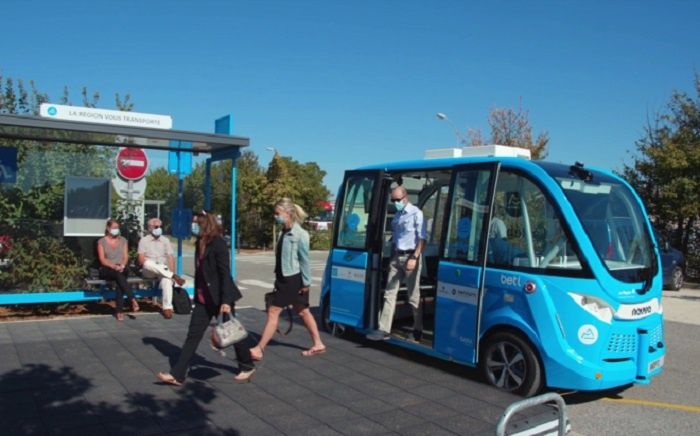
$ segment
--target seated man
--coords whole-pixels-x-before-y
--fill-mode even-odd
[[[140,239],[138,246],[138,261],[142,268],[144,278],[159,278],[162,291],[162,313],[164,318],[171,319],[173,312],[172,298],[173,288],[173,281],[181,286],[186,282],[183,278],[174,273],[174,261],[172,245],[166,237],[162,237],[162,222],[157,218],[153,218],[148,221],[148,234]]]

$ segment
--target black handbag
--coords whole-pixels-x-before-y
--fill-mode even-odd
[[[176,314],[181,314],[186,315],[191,313],[192,309],[192,302],[187,292],[184,288],[178,287],[173,287],[173,309]]]
[[[284,331],[280,328],[281,322],[278,326],[276,332],[284,336],[288,334],[292,331],[293,325],[293,313],[292,306],[288,306],[283,309],[283,316],[286,320],[287,327]],[[264,295],[266,313],[273,301],[277,291],[275,288],[273,291],[269,292]]]

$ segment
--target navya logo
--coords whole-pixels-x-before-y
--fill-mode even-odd
[[[55,116],[57,113],[58,112],[56,107],[52,106],[51,106],[47,109],[47,113],[51,116]]]
[[[591,345],[598,341],[598,332],[595,326],[590,324],[586,324],[581,326],[578,331],[578,338],[581,343],[585,345]]]
[[[635,308],[631,311],[632,316],[638,317],[640,316],[644,316],[652,313],[652,307],[651,305],[647,305],[647,306]]]

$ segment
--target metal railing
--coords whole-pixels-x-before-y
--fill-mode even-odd
[[[547,393],[538,396],[521,400],[510,405],[504,412],[501,417],[497,426],[496,433],[497,436],[505,436],[509,420],[518,412],[528,408],[552,402],[556,403],[558,411],[558,421],[557,434],[561,436],[565,435],[567,430],[567,424],[568,420],[566,412],[566,406],[563,398],[558,393]]]

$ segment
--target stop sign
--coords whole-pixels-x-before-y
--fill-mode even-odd
[[[142,148],[121,148],[117,155],[117,170],[119,175],[126,180],[138,180],[144,177],[148,168],[148,159]]]

